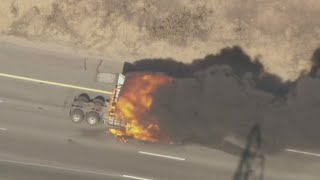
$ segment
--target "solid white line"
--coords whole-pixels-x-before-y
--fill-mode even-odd
[[[286,149],[286,151],[297,153],[308,155],[310,155],[320,157],[320,154],[313,153],[302,151],[291,149]]]
[[[4,100],[0,99],[0,103],[4,102],[2,101]]]
[[[0,73],[0,76],[8,78],[11,78],[21,80],[27,81],[41,83],[56,86],[70,88],[82,90],[86,91],[90,91],[99,93],[112,94],[112,92],[101,90],[95,89],[84,87],[79,86],[71,85],[60,83],[49,81],[42,80],[19,76],[8,74]]]
[[[4,131],[8,131],[7,130],[6,128],[0,128],[0,130]]]
[[[114,174],[102,172],[91,171],[78,169],[62,167],[46,165],[33,163],[17,161],[9,160],[0,159],[0,162],[5,162],[15,164],[27,165],[32,166],[48,168],[63,170],[78,172],[92,174],[107,176],[120,176],[120,174]]]
[[[146,152],[142,151],[139,151],[140,154],[144,154],[147,155],[160,157],[172,159],[179,160],[183,161],[187,159],[183,158],[171,156],[159,154]]]
[[[130,179],[143,180],[153,180],[151,179],[139,177],[128,175],[122,175],[122,177],[129,178]]]

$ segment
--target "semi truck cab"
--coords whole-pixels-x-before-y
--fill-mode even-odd
[[[121,89],[125,81],[125,76],[120,73],[116,74],[112,73],[99,73],[97,77],[97,81],[101,83],[115,83],[115,86],[111,94],[112,95],[101,95],[95,96],[92,100],[87,93],[82,93],[75,97],[71,105],[69,113],[69,117],[73,123],[81,123],[84,119],[89,125],[93,126],[104,123],[108,125],[108,127],[115,129],[121,129],[125,128],[126,124],[123,120],[120,119],[116,113],[117,103],[118,102]]]

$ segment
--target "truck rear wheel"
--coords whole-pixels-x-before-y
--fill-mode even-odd
[[[77,101],[86,102],[86,103],[90,101],[90,98],[88,94],[84,93],[81,94],[77,97]]]
[[[105,98],[101,96],[98,96],[93,99],[93,103],[97,106],[104,106],[105,100]]]
[[[98,113],[93,111],[90,112],[86,114],[86,119],[87,123],[93,126],[97,124],[98,124],[99,120],[100,122],[100,117]]]
[[[79,109],[75,109],[71,112],[70,117],[72,121],[72,122],[76,123],[80,123],[84,118],[84,112],[81,110]]]

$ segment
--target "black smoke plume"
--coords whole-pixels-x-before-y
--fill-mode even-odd
[[[185,64],[181,62],[178,62],[172,59],[145,59],[137,61],[132,64],[127,63],[124,69],[124,73],[135,72],[162,72],[170,76],[178,78],[192,78],[196,72],[203,71],[210,67],[215,66],[222,66],[226,65],[232,69],[232,73],[236,75],[239,78],[250,78],[255,83],[255,87],[262,90],[270,92],[278,96],[284,96],[289,90],[293,83],[289,82],[284,83],[278,76],[270,74],[264,71],[263,66],[257,59],[251,60],[249,56],[238,46],[235,46],[231,48],[226,48],[222,49],[220,53],[215,55],[209,55],[202,59],[198,59],[189,64]]]
[[[228,152],[233,150],[222,147],[228,136],[233,138],[232,144],[242,144],[251,127],[257,123],[261,125],[262,139],[262,148],[268,152],[283,149],[288,145],[300,147],[319,148],[319,143],[316,143],[320,133],[318,133],[320,110],[320,82],[316,75],[319,68],[319,49],[315,51],[312,61],[313,65],[311,71],[302,75],[296,82],[282,82],[278,76],[265,72],[262,64],[256,59],[252,60],[240,47],[224,48],[219,54],[207,56],[203,59],[196,60],[190,64],[186,64],[169,59],[144,59],[125,66],[124,71],[129,74],[135,72],[162,72],[177,79],[174,83],[161,87],[156,94],[151,112],[159,119],[162,126],[176,142],[195,142],[221,149]]]
[[[312,65],[309,75],[312,77],[316,77],[317,75],[318,70],[320,66],[320,48],[318,49],[314,52],[314,53],[312,57]]]

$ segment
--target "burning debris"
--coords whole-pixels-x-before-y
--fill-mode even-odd
[[[164,131],[160,127],[159,121],[156,117],[149,113],[153,103],[153,96],[154,94],[160,86],[168,84],[174,80],[170,77],[162,74],[133,74],[127,78],[125,86],[122,89],[120,98],[117,104],[117,112],[122,120],[125,120],[127,123],[125,130],[121,130],[111,129],[110,132],[117,137],[125,139],[125,137],[129,137],[152,142],[163,142],[167,143],[170,142],[170,139]]]

